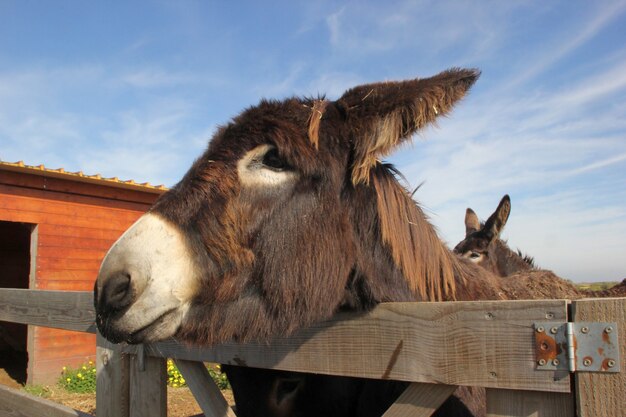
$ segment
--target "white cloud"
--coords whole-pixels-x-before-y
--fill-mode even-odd
[[[416,140],[412,148],[393,157],[413,185],[425,182],[415,197],[437,214],[431,216],[446,241],[452,246],[464,237],[463,218],[466,206],[470,206],[485,218],[493,211],[503,194],[510,193],[513,200],[513,210],[506,233],[512,246],[518,247],[536,257],[541,266],[553,270],[563,277],[578,280],[623,279],[626,275],[626,261],[623,255],[626,227],[626,107],[624,103],[626,63],[622,55],[618,54],[602,62],[603,66],[591,66],[589,74],[582,72],[556,87],[538,82],[529,90],[493,87],[472,93],[449,118],[441,121],[439,130],[428,130],[421,135],[428,140]],[[500,84],[504,87],[508,81],[503,79]]]
[[[622,154],[600,160],[595,161],[591,163],[577,168],[571,171],[569,175],[577,175],[604,168],[626,161],[626,153],[622,153]]]
[[[160,94],[130,106],[111,108],[109,102],[119,94],[127,94],[129,85],[154,88],[180,83],[197,82],[200,77],[144,68],[130,73],[123,70],[105,71],[100,66],[81,65],[31,70],[0,74],[0,159],[13,162],[21,160],[30,165],[43,164],[52,168],[62,167],[67,170],[135,180],[139,182],[160,182],[171,185],[179,179],[191,163],[193,157],[198,156],[206,145],[209,135],[207,128],[214,125],[209,119],[199,132],[189,120],[198,116],[198,109],[186,99],[174,94]]]
[[[522,83],[532,78],[545,71],[566,56],[586,43],[626,11],[626,1],[615,1],[613,2],[600,2],[595,4],[600,6],[594,8],[592,16],[586,16],[580,21],[584,22],[584,26],[576,26],[561,34],[560,38],[556,42],[554,46],[544,49],[540,55],[532,58],[531,62],[535,63],[519,74],[511,82],[512,86]]]
[[[429,129],[411,146],[393,157],[414,186],[425,181],[417,196],[451,245],[463,236],[463,214],[468,204],[487,217],[504,193],[511,193],[514,211],[506,231],[512,244],[536,256],[541,265],[569,278],[598,277],[626,275],[623,250],[626,245],[623,204],[626,199],[626,57],[615,28],[624,18],[626,2],[590,2],[530,3],[523,1],[490,1],[477,8],[474,1],[394,0],[385,3],[351,1],[338,6],[329,2],[307,6],[308,13],[293,17],[296,34],[281,32],[286,26],[267,27],[273,39],[284,38],[285,53],[277,53],[277,45],[255,33],[254,50],[247,49],[251,40],[243,17],[224,34],[225,26],[216,25],[214,34],[204,23],[203,9],[170,6],[176,39],[164,42],[161,31],[140,30],[113,59],[56,66],[37,56],[37,64],[9,63],[10,70],[0,70],[0,158],[111,176],[172,185],[203,150],[214,126],[263,97],[279,98],[294,94],[339,96],[348,88],[364,82],[432,74],[452,65],[483,66],[483,78],[450,118],[441,121],[439,130]],[[185,47],[175,51],[174,61],[170,43],[185,42]],[[150,54],[163,49],[163,53],[150,62]]]

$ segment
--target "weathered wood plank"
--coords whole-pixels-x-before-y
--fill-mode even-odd
[[[130,416],[135,417],[167,417],[167,384],[166,359],[145,356],[143,366],[139,364],[140,359],[134,354],[130,359]]]
[[[69,216],[33,212],[14,209],[2,209],[3,217],[12,221],[17,221],[36,224],[43,223],[52,224],[62,226],[68,226],[86,228],[93,228],[97,223],[87,218],[73,218]],[[132,222],[113,222],[109,225],[104,221],[105,228],[111,230],[118,230],[122,228],[126,225],[132,224]]]
[[[68,195],[64,200],[54,200],[40,194],[28,197],[28,190],[18,194],[5,195],[0,201],[0,210],[14,210],[39,214],[43,217],[50,215],[60,215],[74,219],[90,219],[97,224],[108,227],[122,223],[131,224],[146,211],[147,206],[135,206],[135,209],[123,209],[116,207],[109,207],[113,204],[101,200],[97,202],[100,204],[90,204],[85,201],[86,197],[78,198],[74,195]],[[107,224],[100,224],[107,221]]]
[[[618,327],[621,365],[621,373],[582,372],[576,373],[575,384],[578,415],[582,417],[610,416],[621,417],[626,417],[626,305],[626,298],[608,298],[606,299],[594,299],[578,300],[573,302],[572,309],[573,321],[617,322]]]
[[[174,360],[177,366],[203,412],[206,417],[235,417],[234,413],[221,393],[221,392],[211,377],[205,365],[201,362],[197,362],[181,360]]]
[[[0,385],[0,416],[15,417],[39,417],[43,416],[50,417],[92,417],[91,415],[51,401],[40,397],[33,396],[23,391],[14,389]]]
[[[535,372],[535,364],[532,322],[540,320],[566,320],[566,300],[540,300],[536,301],[430,303],[384,303],[366,315],[343,314],[330,321],[296,333],[288,338],[275,340],[270,343],[226,344],[208,349],[187,346],[173,341],[146,346],[147,354],[181,359],[317,373],[456,385],[478,386],[545,391],[570,392],[569,378],[556,379],[552,372]]]
[[[497,389],[487,389],[487,417],[528,417],[532,416],[549,417],[575,417],[573,394],[569,393],[505,390]]]
[[[407,388],[385,413],[382,417],[429,417],[450,397],[457,387],[452,385],[439,385],[413,382]]]
[[[93,293],[84,291],[50,291],[1,288],[0,293],[0,320],[5,321],[91,333],[96,332],[94,323],[95,315],[93,304]]]
[[[121,352],[119,346],[114,345],[107,341],[98,333],[97,336],[97,343],[96,368],[97,372],[96,395],[96,408],[98,417],[129,417],[129,386],[130,382],[129,367],[129,356]]]

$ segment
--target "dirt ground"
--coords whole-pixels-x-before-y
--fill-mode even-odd
[[[174,388],[168,387],[168,417],[200,417],[204,416],[193,395],[188,388]],[[95,394],[73,394],[59,388],[54,387],[46,398],[50,400],[93,415],[97,415],[96,406]],[[224,391],[223,393],[231,407],[234,403],[231,391]]]
[[[71,393],[56,385],[50,385],[45,387],[37,387],[27,390],[31,395],[37,395],[57,403],[65,405],[74,409],[94,415],[96,414],[96,394],[79,394]],[[24,384],[26,380],[26,354],[12,351],[0,350],[0,384],[15,389],[24,389]],[[200,417],[204,415],[188,387],[181,388],[168,387],[168,417]],[[232,391],[228,390],[222,392],[230,405],[234,405]]]
[[[41,388],[41,396],[54,402],[65,405],[74,409],[94,415],[96,415],[96,394],[80,394],[70,393],[57,386],[53,385]],[[167,387],[168,407],[168,417],[200,417],[204,416],[193,395],[188,388],[175,388]],[[4,385],[11,388],[24,389],[23,385],[18,382],[8,374],[5,370],[0,368],[0,385]],[[234,400],[232,395],[232,391],[227,390],[222,392],[230,405],[234,405]]]

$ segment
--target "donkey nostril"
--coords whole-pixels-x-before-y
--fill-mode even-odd
[[[130,282],[131,278],[129,274],[125,273],[117,273],[109,278],[102,288],[102,302],[104,306],[116,310],[126,307],[130,303],[131,299]]]

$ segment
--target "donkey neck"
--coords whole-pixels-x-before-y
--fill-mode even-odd
[[[489,257],[495,260],[495,270],[494,272],[500,276],[505,277],[518,272],[532,270],[533,268],[532,264],[530,263],[516,252],[510,249],[506,243],[500,239],[496,239],[491,250],[493,252]]]
[[[378,164],[372,171],[372,187],[358,186],[351,190],[347,200],[353,203],[351,209],[357,250],[357,257],[352,285],[348,292],[354,297],[370,297],[371,302],[420,300],[425,301],[487,299],[501,299],[498,278],[485,270],[453,254],[439,238],[435,229],[419,206],[397,180],[393,168],[387,165]],[[354,296],[358,288],[359,294]]]

